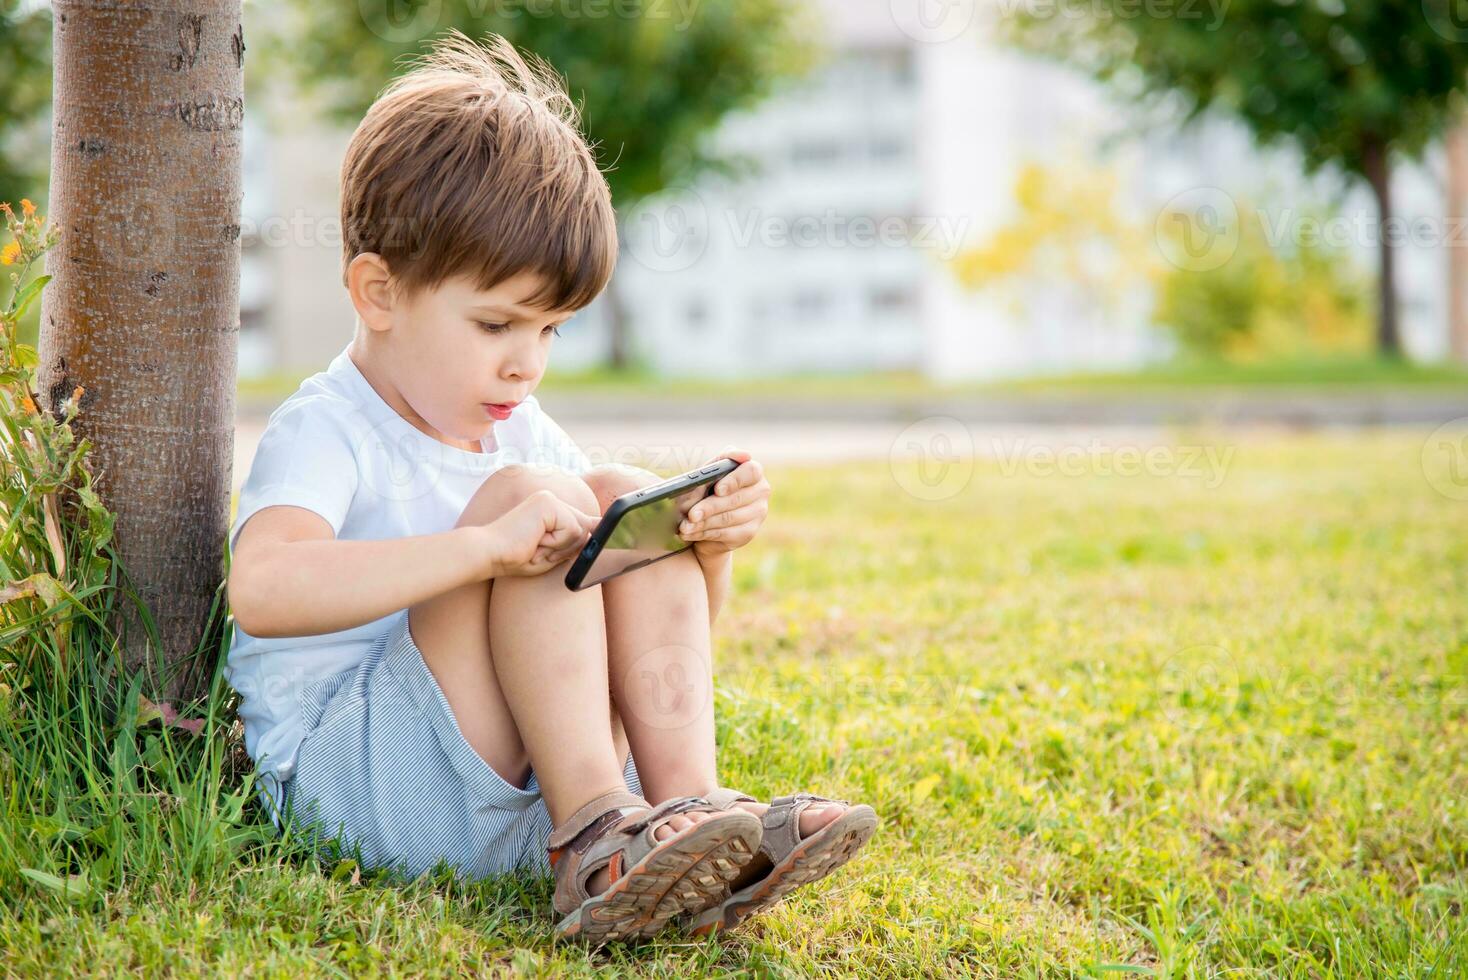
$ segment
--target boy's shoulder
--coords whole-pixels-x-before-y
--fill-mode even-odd
[[[311,416],[325,418],[347,423],[354,417],[363,415],[363,406],[347,392],[322,380],[325,375],[317,374],[308,378],[270,413],[267,424],[272,424],[289,419]]]
[[[338,428],[350,432],[359,432],[370,415],[370,407],[354,387],[346,369],[346,354],[344,350],[324,369],[305,378],[296,389],[271,412],[267,421],[267,428],[283,425],[314,424],[315,428]]]
[[[270,412],[254,448],[250,476],[251,481],[282,481],[286,473],[315,469],[302,463],[308,458],[330,463],[336,469],[353,468],[374,426],[359,398],[326,370],[310,376]]]

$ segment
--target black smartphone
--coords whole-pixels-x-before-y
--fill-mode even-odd
[[[689,509],[710,493],[712,484],[738,467],[738,461],[725,458],[684,474],[621,496],[613,501],[568,571],[564,584],[573,591],[589,587],[687,550],[693,545],[679,537],[678,526]]]

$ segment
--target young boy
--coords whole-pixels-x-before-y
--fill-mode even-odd
[[[709,630],[729,587],[732,551],[753,539],[767,512],[770,488],[759,463],[740,450],[723,454],[741,464],[688,512],[680,532],[691,550],[585,591],[565,588],[564,572],[611,499],[661,478],[641,469],[595,466],[534,399],[560,325],[603,290],[616,262],[616,229],[608,189],[558,80],[539,62],[529,66],[499,37],[483,48],[456,33],[383,91],[354,134],[342,169],[343,280],[358,316],[353,341],[272,414],[239,499],[228,588],[237,627],[227,667],[273,820],[294,814],[360,848],[365,862],[415,875],[444,859],[468,876],[554,867],[557,932],[597,941],[651,935],[672,919],[699,933],[730,926],[849,860],[876,828],[872,808],[800,793],[765,803],[717,785]]]

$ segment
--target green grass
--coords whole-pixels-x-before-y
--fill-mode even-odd
[[[1468,387],[1468,367],[1451,363],[1352,357],[1321,359],[1273,360],[1254,363],[1232,363],[1223,361],[1182,359],[1132,371],[1108,373],[1085,373],[1015,382],[1010,387],[1027,390],[1056,388],[1062,391],[1091,389],[1158,390],[1202,388],[1242,389],[1355,388],[1457,389]]]
[[[1468,975],[1468,504],[1439,495],[1421,470],[1421,435],[1357,433],[1335,437],[1210,437],[1236,450],[1222,485],[1185,476],[1006,475],[999,464],[981,462],[962,491],[937,501],[908,495],[918,473],[865,463],[818,469],[771,468],[773,515],[762,538],[736,558],[736,587],[715,630],[723,781],[761,795],[806,789],[872,803],[884,823],[858,862],[720,941],[667,940],[597,953],[551,942],[546,882],[351,882],[353,868],[253,845],[226,863],[199,860],[207,836],[188,837],[189,853],[164,853],[145,882],[73,902],[0,872],[0,959],[7,974],[247,972],[269,975],[508,972],[553,975],[602,971],[676,977],[745,970],[761,975],[1108,976],[1123,967],[1164,976],[1445,977]],[[0,842],[48,831],[38,815],[0,807]]]
[[[1215,361],[1181,360],[1126,372],[1070,374],[997,382],[938,383],[910,370],[851,374],[788,374],[736,380],[662,378],[646,367],[617,372],[603,367],[573,372],[552,370],[541,384],[541,392],[647,396],[768,397],[785,401],[842,399],[860,401],[994,394],[1065,397],[1071,395],[1122,396],[1139,391],[1161,394],[1216,390],[1267,391],[1273,389],[1404,389],[1408,391],[1468,390],[1468,368],[1448,363],[1422,363],[1355,357],[1238,364]],[[280,401],[297,389],[305,374],[280,373],[241,381],[238,390],[242,400],[267,403]]]

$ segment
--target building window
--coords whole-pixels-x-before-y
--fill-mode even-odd
[[[916,79],[914,60],[911,52],[905,49],[889,52],[892,79],[899,88],[906,89],[914,87]]]
[[[706,331],[709,324],[708,311],[705,301],[699,297],[688,302],[685,311],[685,318],[688,329],[693,332],[701,333]]]
[[[830,166],[839,162],[843,154],[841,145],[833,140],[796,141],[791,149],[791,163],[798,167],[817,167]]]
[[[892,163],[906,159],[909,154],[909,145],[907,140],[899,136],[888,134],[880,134],[875,136],[869,146],[869,153],[872,160],[877,163]]]
[[[822,291],[815,289],[805,289],[796,293],[793,302],[793,311],[795,316],[802,321],[809,321],[822,319],[826,316],[829,304],[827,295]]]
[[[765,299],[761,298],[752,301],[749,308],[749,320],[751,325],[757,327],[763,327],[769,322],[770,316],[769,304]]]
[[[869,296],[869,306],[874,317],[889,318],[905,316],[913,312],[916,305],[914,292],[911,286],[894,284],[874,288]]]

